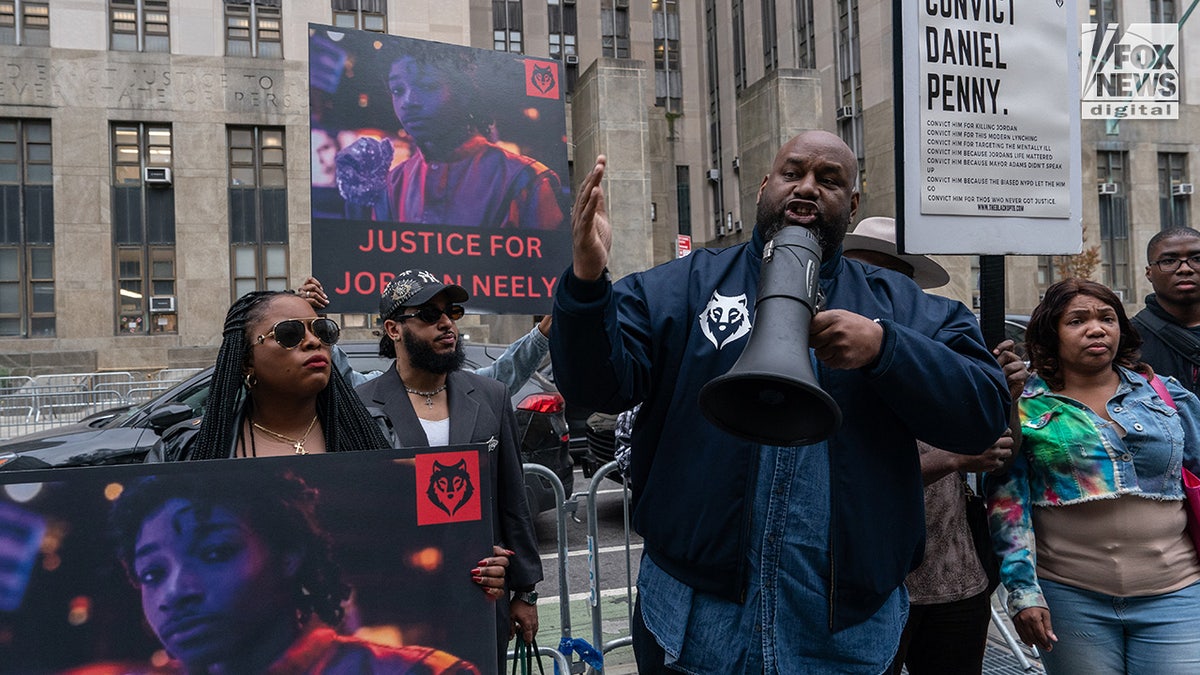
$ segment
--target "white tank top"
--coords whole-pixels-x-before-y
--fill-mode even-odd
[[[431,447],[444,446],[449,445],[449,438],[450,422],[449,417],[439,420],[429,420],[418,418]]]

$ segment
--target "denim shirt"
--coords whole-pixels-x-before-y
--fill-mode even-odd
[[[534,326],[529,333],[512,343],[493,363],[473,371],[478,375],[498,380],[508,387],[510,396],[515,396],[529,379],[549,350],[549,339],[543,335],[538,327]],[[353,389],[381,375],[383,371],[373,371],[366,373],[361,373],[353,369],[344,351],[335,345],[332,350],[333,367],[339,371]]]
[[[1022,444],[1008,473],[988,476],[989,518],[994,548],[1001,557],[1001,578],[1010,593],[1009,610],[1013,615],[1028,607],[1047,607],[1036,578],[1036,545],[1032,522],[1033,507],[1054,507],[1130,495],[1157,500],[1183,500],[1181,467],[1186,464],[1193,472],[1200,468],[1200,400],[1172,378],[1163,380],[1177,407],[1165,403],[1143,376],[1119,366],[1120,384],[1105,406],[1114,425],[1071,398],[1052,393],[1044,380],[1035,374],[1029,378],[1019,404]],[[1117,425],[1125,432],[1120,436]]]
[[[747,561],[750,570],[746,601],[740,604],[695,590],[659,568],[648,555],[642,557],[638,585],[644,621],[667,653],[667,665],[688,673],[861,673],[876,675],[885,670],[895,654],[908,609],[907,593],[902,585],[893,591],[879,610],[866,621],[832,633],[827,622],[829,597],[829,527],[830,509],[828,443],[799,447],[764,447],[760,448]]]

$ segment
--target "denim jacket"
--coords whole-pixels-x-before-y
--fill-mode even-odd
[[[1163,381],[1176,404],[1174,408],[1162,399],[1144,377],[1128,369],[1118,368],[1121,380],[1115,393],[1106,405],[1110,417],[1126,431],[1122,438],[1113,425],[1072,399],[1052,393],[1046,382],[1035,373],[1028,381],[1019,404],[1022,437],[1021,448],[1008,472],[988,476],[989,518],[994,546],[1001,559],[1001,578],[1010,593],[1009,610],[1013,615],[1028,607],[1046,607],[1036,576],[1035,536],[1032,526],[1032,507],[1054,507],[1130,495],[1157,500],[1183,500],[1181,467],[1186,464],[1193,472],[1200,468],[1200,400],[1172,378]]]

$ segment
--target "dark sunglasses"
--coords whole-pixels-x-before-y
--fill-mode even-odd
[[[267,334],[257,336],[257,343],[262,344],[266,338],[271,337],[282,347],[286,349],[292,349],[298,346],[305,338],[306,329],[326,345],[332,346],[338,342],[340,335],[340,328],[334,320],[322,316],[309,319],[289,319],[276,323]]]
[[[412,318],[417,318],[428,324],[433,324],[438,322],[443,314],[453,321],[457,321],[463,317],[465,313],[465,309],[462,305],[452,304],[443,309],[433,305],[424,305],[420,307],[413,313],[400,315],[393,318],[398,321],[406,320]]]

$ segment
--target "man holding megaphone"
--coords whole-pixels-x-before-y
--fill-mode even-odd
[[[631,437],[634,526],[644,539],[633,633],[639,671],[883,673],[895,653],[908,606],[902,580],[921,560],[923,544],[922,486],[915,437],[953,452],[980,454],[1006,429],[1010,402],[1001,371],[985,346],[973,315],[960,303],[925,293],[907,277],[841,258],[842,240],[858,206],[856,156],[836,134],[809,130],[781,147],[759,190],[753,239],[725,249],[706,249],[612,283],[605,272],[612,238],[601,181],[607,166],[603,155],[583,182],[573,209],[574,259],[558,285],[551,347],[559,389],[575,404],[614,413],[643,403]],[[840,416],[840,423],[800,425],[794,433],[775,433],[796,418],[825,419]],[[738,385],[701,396],[702,387],[734,375]],[[729,406],[745,413],[720,415]]]

